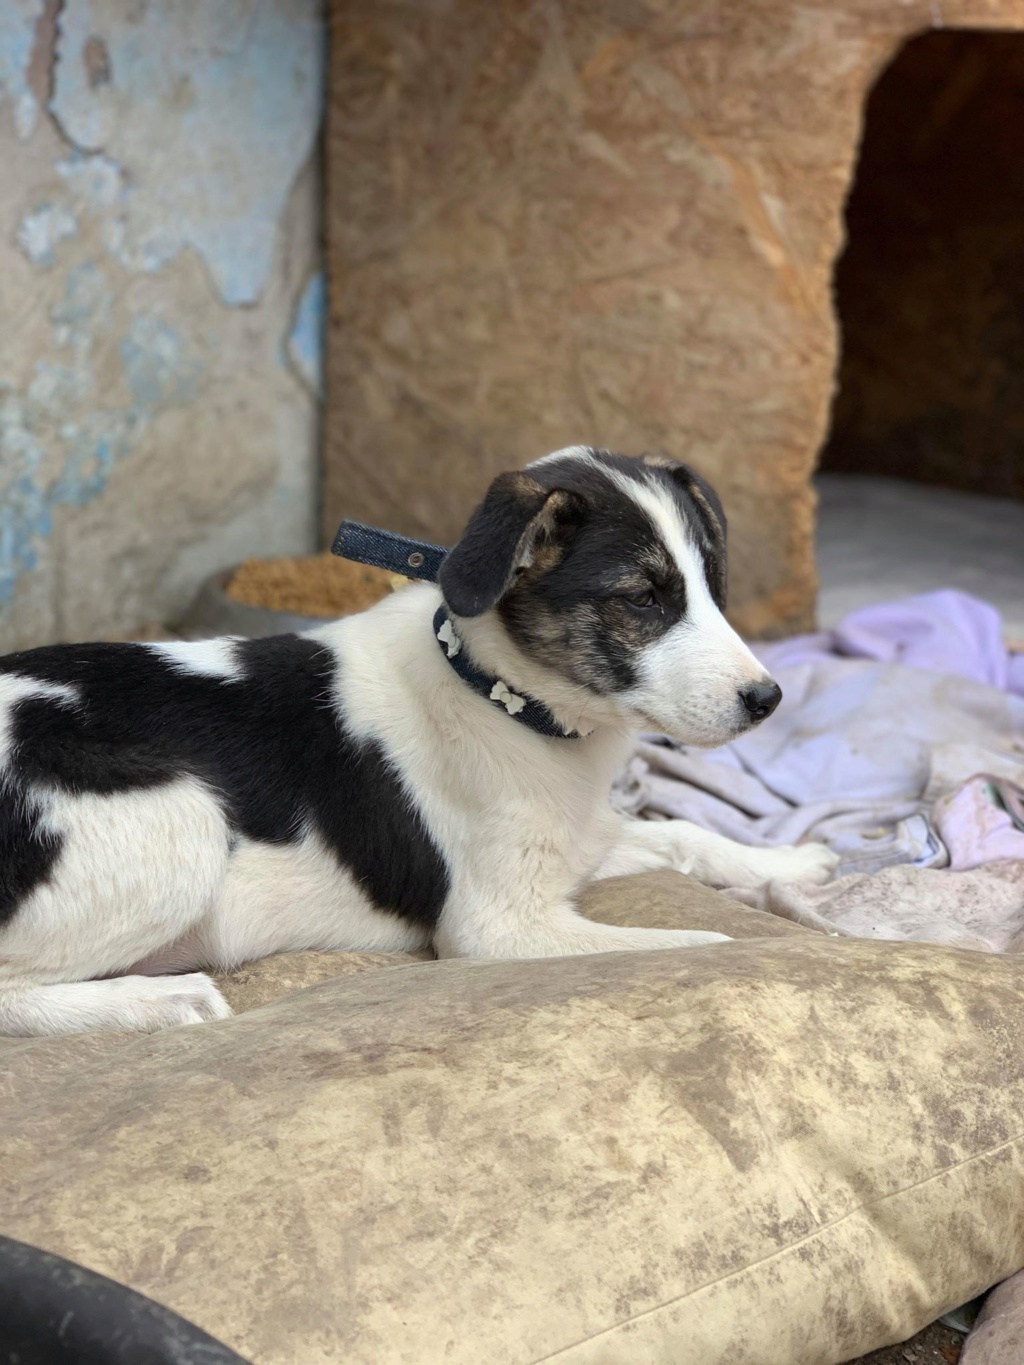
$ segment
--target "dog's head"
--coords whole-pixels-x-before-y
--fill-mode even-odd
[[[440,587],[453,614],[467,619],[496,611],[517,650],[581,688],[614,704],[619,713],[692,744],[710,746],[726,742],[772,713],[781,696],[779,689],[724,618],[726,575],[726,518],[716,493],[691,468],[659,455],[631,458],[574,446],[539,460],[522,471],[498,475],[440,569]]]

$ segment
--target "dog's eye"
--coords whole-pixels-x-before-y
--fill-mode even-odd
[[[657,600],[650,588],[640,592],[623,594],[623,600],[632,607],[639,610],[647,610],[657,606]]]

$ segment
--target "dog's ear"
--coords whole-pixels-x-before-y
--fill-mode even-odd
[[[691,467],[659,452],[643,455],[644,462],[654,467],[665,469],[674,481],[685,493],[694,507],[705,538],[702,554],[709,587],[717,606],[724,611],[727,588],[727,521],[723,506],[713,487]]]
[[[727,594],[727,520],[721,501],[712,486],[689,466],[681,465],[673,476],[682,484],[695,507],[707,538],[707,543],[701,548],[708,583],[713,599],[720,610],[725,610]]]
[[[459,617],[477,616],[496,605],[514,581],[518,571],[531,565],[539,540],[554,534],[557,525],[564,523],[576,509],[577,495],[565,491],[545,489],[526,472],[514,471],[496,476],[483,500],[472,515],[461,539],[446,555],[439,572],[439,583],[448,606]]]

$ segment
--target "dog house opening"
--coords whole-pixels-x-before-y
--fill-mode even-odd
[[[819,616],[826,626],[852,606],[943,586],[960,587],[996,602],[1014,633],[1024,636],[1024,33],[939,30],[907,41],[868,95],[859,160],[846,207],[846,242],[835,270],[835,301],[840,331],[840,357],[830,430],[820,458],[818,556],[821,585]]]

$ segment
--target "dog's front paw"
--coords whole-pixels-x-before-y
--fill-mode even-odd
[[[732,883],[741,889],[754,889],[771,881],[822,885],[829,880],[839,863],[839,856],[822,843],[810,843],[805,845],[780,847],[753,850],[744,864],[742,879]]]
[[[113,979],[106,983],[117,1015],[116,1027],[128,1031],[152,1032],[166,1028],[214,1021],[231,1017],[232,1011],[215,983],[205,973],[190,973],[177,976],[152,977],[134,976]]]
[[[826,845],[821,843],[811,843],[777,850],[789,854],[789,866],[786,875],[789,880],[817,885],[823,885],[829,881],[839,864],[841,858]]]

